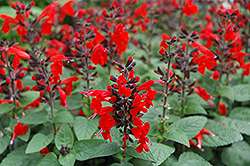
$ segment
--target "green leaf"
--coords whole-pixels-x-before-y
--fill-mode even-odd
[[[21,122],[25,124],[32,124],[36,125],[38,124],[42,124],[48,121],[49,120],[48,118],[47,111],[43,110],[43,111],[36,112],[34,113],[28,114],[23,118],[19,120]]]
[[[64,123],[63,123],[60,128],[58,132],[56,133],[55,140],[55,144],[58,150],[60,150],[62,145],[66,146],[70,148],[72,148],[74,139],[73,134],[68,124]]]
[[[185,104],[184,113],[185,115],[198,114],[203,114],[207,115],[207,113],[205,109],[198,103],[197,102],[189,101],[191,102],[187,102],[186,106]]]
[[[74,143],[74,149],[76,152],[76,159],[82,161],[83,161],[94,158],[106,156],[110,156],[119,152],[120,151],[120,147],[116,144],[107,142],[103,140],[92,139],[90,140],[84,140],[78,141]]]
[[[92,121],[84,117],[76,117],[74,124],[74,129],[76,136],[78,140],[89,139],[91,138],[98,128],[98,121],[94,120]]]
[[[75,93],[71,95],[68,97],[67,98],[67,102],[69,109],[76,109],[82,107],[83,103],[82,95],[78,92],[76,93]]]
[[[231,100],[232,101],[234,101],[234,89],[232,87],[226,86],[219,86],[221,87],[217,87],[216,90],[220,95],[225,97]]]
[[[176,164],[175,162],[173,165],[170,166],[197,166],[195,165],[200,166],[212,166],[212,165],[200,156],[192,152],[184,152],[184,154],[183,152],[179,158],[179,160]]]
[[[233,109],[229,115],[230,118],[232,119],[236,119],[245,121],[249,121],[250,123],[250,108],[248,107],[237,107]]]
[[[177,142],[186,146],[190,147],[189,142],[189,140],[186,134],[181,129],[177,127],[174,127],[172,128],[165,133],[164,133],[163,137],[173,141]]]
[[[171,128],[177,127],[181,129],[187,135],[188,139],[191,139],[198,134],[205,125],[207,121],[207,118],[200,116],[190,116],[192,117],[187,117],[179,120],[175,122],[172,125],[171,124],[169,129],[173,129]]]
[[[27,154],[31,153],[38,152],[44,148],[52,142],[54,136],[52,135],[48,136],[44,136],[46,135],[39,133],[35,135],[34,135],[30,142],[29,142],[25,152]]]
[[[42,159],[42,155],[40,153],[26,154],[25,152],[26,146],[22,146],[10,152],[2,161],[0,165],[1,166],[31,166],[35,165]]]
[[[250,157],[250,146],[247,142],[243,141],[242,142],[238,142],[233,144],[232,146],[227,148],[222,152],[221,157],[222,162],[226,165],[245,166],[249,166],[250,160],[249,155]]]
[[[133,166],[133,164],[129,163],[122,164],[116,163],[114,163],[110,166]]]
[[[173,152],[174,154],[175,148],[170,146],[158,143],[156,143],[154,142],[150,148],[150,150],[153,156],[155,161],[154,165],[158,165],[157,166],[164,162]]]
[[[20,98],[19,101],[20,107],[26,106],[27,105],[31,103],[39,97],[40,92],[34,91],[27,91],[22,93],[23,98]]]
[[[250,122],[241,120],[233,119],[225,117],[219,116],[221,117],[216,117],[214,120],[218,122],[220,122],[231,128],[235,129],[235,130],[240,132],[241,133],[248,135],[250,135]]]
[[[0,140],[0,154],[2,154],[6,149],[10,143],[10,138],[7,136],[3,136]]]
[[[155,159],[152,153],[152,151],[147,152],[143,151],[142,153],[138,153],[135,149],[137,144],[134,144],[134,146],[128,147],[126,153],[131,156],[137,158],[141,159],[155,162]]]
[[[243,138],[241,134],[236,130],[213,120],[208,120],[208,121],[205,127],[204,128],[212,132],[212,133],[216,135],[214,136],[204,134],[203,137],[202,142],[202,146],[214,147],[223,146],[237,142],[243,140]]]
[[[37,165],[38,166],[60,166],[59,162],[57,161],[57,157],[55,153],[51,152],[48,154],[41,160],[39,162]]]
[[[235,101],[241,102],[250,101],[250,87],[249,89],[250,85],[248,84],[239,84],[241,85],[237,85],[233,86],[234,91],[238,93],[235,93],[234,96]]]
[[[64,166],[73,166],[75,162],[76,158],[76,152],[74,150],[70,150],[70,153],[69,153],[65,155],[60,155],[59,158],[59,163]]]
[[[0,114],[2,114],[8,112],[14,108],[15,106],[13,104],[3,103],[0,105]]]
[[[52,123],[73,123],[74,121],[74,119],[70,112],[64,109],[62,110],[57,111],[54,118],[52,119]]]

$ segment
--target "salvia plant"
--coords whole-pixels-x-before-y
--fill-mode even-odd
[[[78,0],[50,1],[27,1],[4,1],[0,2],[0,107],[0,166],[19,165],[25,166],[70,165],[108,165],[112,166],[169,165],[174,166],[191,165],[239,165],[246,166],[250,165],[250,95],[250,53],[250,0],[244,0],[148,0],[142,1],[132,0],[84,1]]]

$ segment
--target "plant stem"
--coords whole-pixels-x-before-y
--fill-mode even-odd
[[[14,81],[15,81],[12,75],[12,71],[13,72],[10,65],[8,58],[7,51],[5,52],[6,58],[7,70],[11,81],[12,89],[11,87],[12,91],[12,95],[11,97],[13,101],[14,107],[12,111],[12,119],[15,119],[16,107],[16,103],[17,105],[16,100],[16,96],[15,85]]]
[[[164,98],[163,109],[162,120],[163,118],[162,125],[162,134],[164,133],[165,119],[166,112],[167,106],[167,100],[169,88],[168,88],[170,80],[169,82],[169,78],[170,68],[171,61],[171,57],[169,57],[168,63],[168,67],[167,68],[168,70],[165,76],[164,83]],[[170,56],[170,47],[169,45],[168,52],[169,56]]]
[[[52,94],[52,90],[50,93],[49,91],[49,103],[51,111],[51,117],[53,121],[54,116],[54,112],[53,108],[54,102]],[[52,123],[54,130],[54,136],[55,136],[57,131],[56,128],[55,123]]]

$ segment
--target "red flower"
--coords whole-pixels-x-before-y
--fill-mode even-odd
[[[214,100],[214,98],[206,92],[206,89],[203,89],[198,85],[196,89],[195,87],[193,88],[198,95],[199,95],[212,106],[215,105],[213,103],[208,100],[210,99]]]
[[[72,4],[75,2],[72,0],[71,0],[67,2],[61,7],[61,13],[59,17],[59,22],[63,22],[64,19],[66,15],[68,15],[72,17],[73,17],[73,16],[75,12],[73,6],[72,8]]]
[[[216,71],[209,77],[215,80],[218,80],[220,76],[219,73],[220,75],[220,71]]]
[[[197,139],[198,144],[197,144],[190,140],[189,142],[191,147],[191,145],[193,145],[200,149],[200,150],[204,151],[205,150],[201,148],[202,139],[202,135],[205,134],[213,136],[215,136],[215,134],[214,134],[208,130],[203,128],[194,138]]]
[[[13,144],[13,142],[17,135],[19,136],[24,135],[27,131],[28,130],[28,126],[26,125],[23,126],[23,123],[19,122],[14,126],[14,130],[12,138],[10,142],[10,144]]]
[[[45,154],[49,154],[50,152],[46,146],[45,148],[43,148],[40,152],[40,153],[43,157],[47,155]]]
[[[243,76],[248,76],[250,71],[250,63],[245,63],[242,65],[238,67],[244,69],[243,74]]]
[[[237,52],[233,54],[232,55],[231,57],[235,59],[236,59],[237,63],[238,61],[240,65],[244,65],[244,58],[247,54],[244,52]]]
[[[189,16],[193,14],[194,15],[198,13],[199,11],[198,7],[197,6],[192,4],[193,2],[193,0],[186,0],[185,4],[182,10],[184,14],[185,13],[188,17]]]
[[[57,88],[59,92],[60,98],[60,102],[61,100],[60,105],[65,106],[66,106],[67,110],[68,108],[68,106],[66,101],[67,95],[66,94],[62,89],[58,88]]]
[[[1,27],[1,32],[2,30],[4,34],[6,34],[10,31],[11,27],[10,24],[17,25],[18,24],[18,20],[15,19],[7,15],[3,14],[1,14],[0,17],[1,19],[5,20],[2,29]]]
[[[0,47],[0,51],[7,51],[7,54],[13,54],[15,55],[13,61],[13,69],[15,70],[20,64],[21,59],[29,59],[30,57],[30,55],[29,54],[25,52],[23,48],[19,46],[14,46],[12,47],[7,48],[3,47]],[[4,57],[5,59],[5,56]]]
[[[41,31],[42,34],[47,35],[51,35],[52,33],[52,25],[53,25],[50,19],[45,19],[42,24]]]
[[[96,66],[99,62],[103,67],[104,65],[107,61],[107,49],[105,48],[101,45],[98,45],[94,47],[94,52],[91,56],[91,60]]]
[[[230,25],[232,24],[228,25],[225,33],[225,40],[227,41],[231,40],[235,40],[236,36],[236,34],[234,33],[232,25]]]
[[[159,47],[164,47],[166,50],[168,47],[168,46],[166,42],[165,41],[165,40],[169,40],[172,38],[170,36],[164,33],[160,36],[163,38],[163,39],[160,44]],[[162,55],[161,52],[160,54]]]
[[[69,94],[72,92],[73,88],[73,82],[79,81],[78,80],[79,78],[75,76],[71,77],[65,79],[61,81],[62,82],[60,83],[65,85],[65,88],[63,88],[65,91],[66,92]]]
[[[118,55],[122,55],[123,52],[126,51],[128,42],[129,42],[129,33],[123,29],[125,29],[125,28],[121,23],[117,25],[116,26],[116,27],[114,31],[114,35],[113,33],[112,38],[110,41],[110,42],[114,42],[116,45],[116,50],[118,51],[117,53]]]
[[[139,18],[140,16],[144,18],[146,18],[148,13],[147,12],[146,10],[150,7],[150,5],[146,3],[144,4],[143,4],[135,9],[134,12],[134,14],[135,18]]]
[[[37,19],[38,21],[42,19],[47,16],[48,16],[48,19],[53,23],[51,24],[55,24],[55,20],[57,17],[57,11],[58,13],[57,9],[58,11],[57,7],[59,4],[59,2],[52,2],[51,4],[46,7],[38,17]]]
[[[219,112],[222,113],[220,114],[225,116],[227,113],[226,107],[225,104],[224,104],[220,102],[219,105]]]

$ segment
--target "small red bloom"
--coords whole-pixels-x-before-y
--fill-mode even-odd
[[[193,145],[200,149],[200,150],[204,151],[205,150],[201,148],[202,139],[202,135],[205,134],[213,136],[215,136],[215,134],[214,134],[208,130],[203,128],[194,138],[197,139],[198,144],[193,143],[190,139],[190,142],[189,140],[190,146]]]
[[[225,33],[225,40],[227,41],[231,40],[235,40],[236,34],[234,33],[232,25],[231,24],[229,25],[228,26]]]
[[[214,98],[206,92],[206,89],[203,89],[198,85],[196,89],[195,87],[193,88],[198,95],[199,95],[212,106],[215,105],[213,103],[208,100],[210,99],[214,100]]]
[[[185,4],[182,10],[184,14],[185,13],[188,17],[189,16],[193,14],[194,15],[198,13],[199,11],[199,10],[197,6],[193,4],[193,0],[186,0]]]
[[[96,66],[99,62],[103,67],[104,65],[107,61],[107,49],[105,48],[101,45],[98,45],[94,47],[94,52],[91,56],[92,63],[93,62]]]
[[[125,26],[120,23],[121,24],[116,25],[114,32],[113,36],[112,34],[112,40],[111,38],[110,42],[114,42],[116,45],[116,50],[118,51],[117,53],[118,55],[122,55],[123,52],[126,51],[128,42],[129,42],[129,33],[123,29],[125,29]]]
[[[220,71],[216,71],[211,75],[210,79],[211,78],[215,80],[218,80],[220,76],[219,73],[220,75]]]
[[[19,136],[23,135],[27,132],[28,128],[28,126],[26,125],[23,126],[23,123],[19,122],[14,126],[13,136],[10,142],[10,144],[13,144],[13,142],[17,135]]]
[[[220,114],[225,116],[227,113],[226,107],[225,104],[224,104],[220,102],[219,105],[219,112],[222,113]]]
[[[46,146],[45,148],[43,148],[40,152],[40,153],[43,157],[47,155],[45,154],[49,154],[50,152]]]
[[[61,100],[60,105],[65,106],[68,110],[68,106],[66,101],[67,95],[66,94],[62,89],[58,88],[57,88],[59,92],[60,98],[60,102]]]

